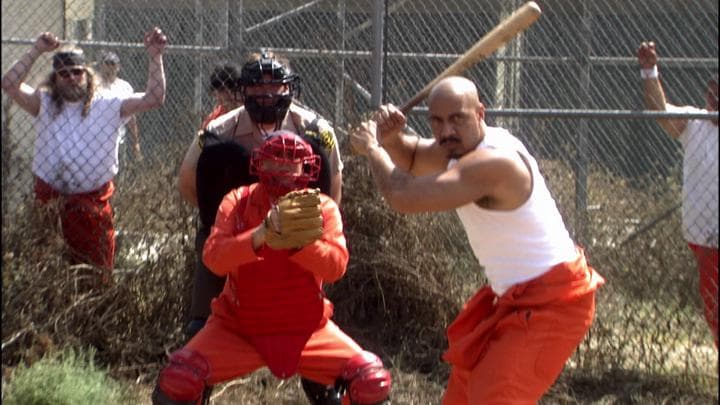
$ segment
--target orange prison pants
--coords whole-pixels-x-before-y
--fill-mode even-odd
[[[718,347],[718,249],[698,245],[689,243],[689,247],[693,252],[697,262],[699,274],[699,285],[700,295],[704,304],[704,315],[714,337],[716,348]]]
[[[60,214],[63,236],[70,250],[72,263],[88,263],[99,267],[105,270],[107,280],[113,267],[115,248],[115,235],[112,208],[109,201],[115,189],[112,180],[97,190],[88,193],[70,194],[61,194],[45,182],[36,177],[35,190],[36,199],[42,204],[46,204],[54,200],[60,199]]]
[[[212,385],[248,374],[265,365],[265,361],[251,344],[230,329],[228,323],[232,322],[232,318],[222,318],[212,314],[207,323],[185,346],[203,355],[210,365],[211,373],[207,383]],[[325,326],[314,332],[302,351],[297,373],[304,377],[326,385],[334,384],[336,379],[340,376],[348,359],[361,352],[362,348],[342,331],[334,322],[328,320]]]
[[[482,288],[466,305],[448,330],[449,347],[443,357],[453,366],[443,401],[443,405],[535,404],[556,380],[567,361],[582,341],[591,325],[595,311],[595,290],[605,282],[585,261],[582,252],[576,261],[558,265],[540,277],[514,286],[498,298],[489,287]]]
[[[474,368],[468,370],[453,366],[443,401],[443,405],[488,404],[535,404],[557,379],[566,363],[583,339],[591,324],[594,312],[594,292],[566,304],[542,308],[520,310],[508,316],[497,329],[496,333],[486,347],[484,355]]]

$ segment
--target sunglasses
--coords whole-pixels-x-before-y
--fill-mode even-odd
[[[69,78],[71,76],[80,76],[84,74],[85,70],[81,68],[76,68],[72,69],[68,69],[60,70],[56,72],[59,76],[65,79]]]

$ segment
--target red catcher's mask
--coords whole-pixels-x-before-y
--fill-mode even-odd
[[[312,146],[295,133],[285,130],[272,132],[260,148],[253,149],[250,165],[250,174],[257,175],[273,201],[291,191],[303,189],[310,183],[317,180],[320,172],[321,164],[320,156],[313,153]]]

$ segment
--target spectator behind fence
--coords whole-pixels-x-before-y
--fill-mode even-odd
[[[413,213],[455,210],[464,226],[470,244],[490,283],[471,298],[447,330],[449,346],[443,357],[452,367],[443,404],[535,404],[553,383],[591,326],[595,310],[595,291],[604,281],[586,262],[583,250],[574,244],[536,162],[522,143],[505,129],[487,126],[484,120],[485,110],[473,81],[457,76],[443,79],[433,87],[428,98],[430,124],[434,140],[405,135],[406,116],[394,105],[383,105],[374,117],[378,122],[368,121],[352,132],[351,141],[354,150],[367,158],[375,183],[390,207],[400,212]]]
[[[312,140],[313,144],[321,146],[328,158],[330,189],[328,193],[339,205],[341,196],[342,174],[342,164],[334,131],[326,121],[313,112],[299,105],[295,99],[299,94],[300,77],[292,71],[289,62],[270,53],[252,53],[246,58],[235,88],[236,96],[243,105],[208,123],[206,127],[190,145],[180,169],[178,188],[184,199],[200,208],[200,218],[196,235],[195,245],[197,256],[190,310],[190,321],[185,332],[190,338],[203,326],[210,313],[211,300],[220,294],[225,283],[225,277],[212,274],[202,262],[202,251],[220,201],[227,192],[241,185],[249,184],[255,181],[239,163],[247,160],[250,151],[261,145],[270,132],[281,129],[290,130]],[[336,396],[335,388],[321,386],[303,378],[303,386],[312,402],[314,397]],[[205,192],[199,194],[201,186]],[[218,170],[204,170],[211,167]]]
[[[35,196],[39,206],[46,206],[53,201],[59,208],[63,234],[72,262],[93,264],[103,270],[103,282],[109,282],[114,260],[115,238],[112,208],[109,201],[114,191],[113,179],[118,172],[118,140],[121,128],[132,115],[160,107],[165,101],[165,80],[163,66],[163,54],[168,39],[157,26],[144,35],[145,47],[150,58],[145,92],[122,96],[118,94],[100,96],[97,91],[95,74],[87,64],[82,50],[74,47],[63,48],[56,51],[52,59],[52,70],[44,84],[38,90],[25,83],[26,76],[40,55],[58,49],[61,44],[60,38],[49,32],[40,33],[33,45],[2,77],[2,88],[14,101],[35,118],[34,122],[37,132],[32,167],[35,178]]]
[[[200,130],[204,129],[211,121],[230,111],[243,105],[236,91],[240,75],[240,69],[233,63],[225,62],[227,63],[221,63],[215,66],[210,76],[209,80],[210,90],[215,100],[215,106],[210,114],[208,114],[203,121]]]
[[[323,193],[306,187],[320,177],[321,159],[301,137],[289,131],[270,132],[266,141],[252,152],[248,171],[257,175],[258,182],[234,189],[223,198],[203,253],[203,260],[215,274],[228,277],[221,294],[212,301],[212,314],[205,325],[183,348],[172,353],[167,364],[160,373],[153,397],[153,404],[195,404],[208,399],[208,386],[244,376],[266,365],[277,378],[286,379],[298,373],[319,385],[336,387],[332,397],[310,398],[312,404],[385,404],[391,388],[391,375],[376,354],[365,351],[332,321],[333,306],[322,290],[323,283],[338,281],[345,273],[349,256],[340,212],[336,202]]]
[[[718,208],[719,201],[718,196],[718,120],[684,119],[657,119],[660,125],[667,134],[681,143],[683,150],[682,221],[684,237],[695,257],[699,274],[700,295],[704,304],[704,314],[713,334],[716,347],[718,346],[718,235],[719,231]],[[658,58],[655,42],[642,42],[638,50],[638,59],[640,66],[646,107],[650,110],[693,113],[713,111],[718,112],[718,79],[717,74],[709,79],[706,91],[706,105],[705,110],[690,106],[676,106],[668,103],[660,80],[657,66]]]
[[[96,69],[99,76],[98,87],[100,91],[108,91],[111,95],[115,93],[122,98],[126,98],[134,93],[134,89],[130,83],[118,77],[121,66],[120,60],[117,54],[111,51],[102,51]],[[132,157],[137,161],[142,161],[142,154],[140,145],[139,130],[136,117],[133,114],[128,120],[126,125],[130,132],[132,139]],[[122,164],[130,161],[130,153],[127,146],[125,126],[120,128],[119,149],[119,159]]]

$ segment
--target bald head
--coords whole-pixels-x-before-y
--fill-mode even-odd
[[[484,137],[484,107],[478,97],[478,92],[474,83],[466,78],[454,76],[441,79],[432,89],[428,98],[429,115],[430,125],[435,139],[440,147],[444,148],[449,159],[459,158],[474,149]]]
[[[441,98],[445,99],[449,97],[451,98],[462,99],[466,102],[470,102],[475,105],[480,103],[477,87],[473,82],[466,78],[459,76],[449,76],[449,77],[442,79],[432,88],[428,98],[428,103],[432,103],[434,99]]]

